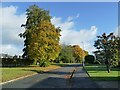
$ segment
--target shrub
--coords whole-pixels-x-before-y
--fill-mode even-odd
[[[95,58],[93,55],[88,55],[86,56],[85,57],[85,62],[87,63],[94,64]]]
[[[46,67],[50,65],[50,62],[46,60],[42,61],[40,61],[39,64],[40,67]]]
[[[2,67],[11,67],[24,66],[29,65],[33,63],[34,62],[27,59],[23,59],[15,58],[17,59],[13,58],[2,58]]]

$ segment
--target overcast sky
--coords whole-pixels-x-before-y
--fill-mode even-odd
[[[51,22],[57,27],[60,26],[62,30],[61,35],[60,43],[63,44],[63,43],[66,44],[74,45],[76,44],[80,45],[81,48],[83,48],[83,43],[81,42],[84,42],[84,49],[92,53],[95,49],[93,45],[97,35],[100,35],[105,32],[108,33],[113,32],[117,33],[118,23],[118,3],[114,2],[108,3],[103,2],[103,3],[92,2],[90,3],[84,3],[80,2],[74,3],[54,3],[49,3],[35,2],[37,3],[29,2],[24,2],[18,3],[9,2],[5,3],[2,3],[2,7],[0,7],[0,12],[2,12],[2,14],[0,14],[0,25],[2,25],[2,33],[0,33],[0,35],[2,38],[2,43],[0,43],[0,47],[2,47],[2,52],[0,52],[1,53],[6,53],[12,55],[16,55],[14,54],[21,55],[22,55],[23,43],[24,40],[18,37],[18,34],[22,32],[24,32],[24,28],[21,28],[20,25],[25,23],[26,19],[26,14],[25,16],[26,10],[30,5],[37,4],[39,7],[50,11],[50,15],[52,16]]]

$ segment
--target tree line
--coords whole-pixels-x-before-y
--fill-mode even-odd
[[[13,67],[21,66],[25,66],[33,64],[37,65],[37,64],[41,65],[41,62],[42,64],[43,62],[42,66],[44,66],[44,67],[49,65],[51,63],[81,63],[83,62],[83,58],[87,57],[89,56],[87,51],[81,49],[79,45],[72,45],[74,46],[70,45],[61,45],[61,49],[59,54],[58,57],[54,58],[56,59],[47,60],[46,58],[46,62],[41,61],[39,60],[35,61],[34,59],[24,58],[18,58],[16,55],[12,58],[2,58],[2,66],[5,67],[11,67],[15,66]],[[90,57],[86,59],[88,63],[92,63],[95,62],[91,60],[94,60],[90,58],[92,57]]]
[[[79,45],[72,45],[74,46],[70,45],[62,45],[62,46],[59,56],[56,58],[55,63],[82,63],[84,57],[88,55],[88,52],[84,50],[82,50],[82,47],[81,49]]]

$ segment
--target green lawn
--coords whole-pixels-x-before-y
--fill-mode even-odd
[[[93,65],[95,64],[91,65],[93,64],[89,65],[91,64],[87,65],[86,64],[85,68],[89,75],[93,80],[98,80],[111,81],[117,81],[118,79],[118,77],[120,73],[120,67],[119,69],[117,68],[111,68],[111,72],[109,74],[106,70],[106,66],[104,65]]]
[[[0,68],[1,71],[2,69],[2,82],[3,82],[14,79],[19,77],[28,75],[36,73],[40,73],[48,71],[59,68],[61,67],[57,65],[52,65],[48,67],[31,66],[27,67],[16,67],[12,68],[14,67],[10,68]]]

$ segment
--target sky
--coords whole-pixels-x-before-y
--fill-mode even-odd
[[[105,33],[109,34],[111,32],[115,32],[113,33],[117,34],[118,26],[118,3],[116,2],[3,2],[1,7],[0,8],[0,12],[1,10],[2,14],[0,14],[0,24],[2,27],[2,33],[0,33],[0,35],[2,38],[2,43],[0,43],[0,47],[2,47],[2,52],[0,52],[1,53],[6,53],[10,55],[16,55],[14,54],[21,55],[23,54],[22,50],[24,46],[24,40],[19,37],[18,34],[22,32],[24,32],[24,28],[19,27],[26,22],[26,9],[31,5],[35,4],[39,6],[39,7],[50,11],[50,15],[52,16],[51,21],[55,26],[56,27],[61,27],[62,30],[60,39],[60,43],[62,44],[77,45],[75,44],[80,45],[80,47],[86,50],[91,54],[95,49],[95,47],[93,46],[95,39],[96,41],[96,36],[100,35],[105,32]]]

